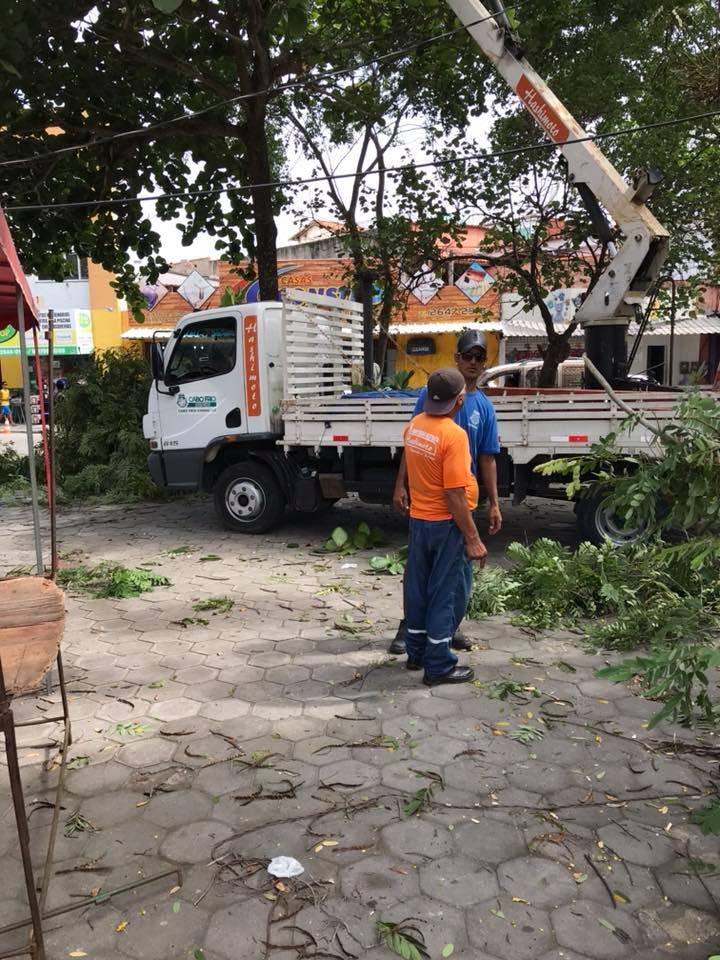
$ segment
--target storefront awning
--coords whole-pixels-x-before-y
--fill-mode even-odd
[[[121,339],[125,340],[134,341],[150,342],[154,339],[168,339],[172,334],[174,328],[169,327],[161,328],[146,327],[132,327],[121,334]]]
[[[18,289],[21,296],[24,312],[25,325],[28,330],[37,325],[37,313],[32,293],[19,261],[6,219],[3,211],[0,208],[0,329],[11,326],[17,329],[18,323]]]
[[[389,325],[389,335],[394,336],[434,335],[446,333],[456,334],[465,330],[477,330],[485,332],[502,332],[502,326],[501,322],[469,322],[461,320],[455,321],[450,320],[445,322],[435,321],[408,323],[394,323]]]

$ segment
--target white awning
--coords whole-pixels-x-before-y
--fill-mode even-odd
[[[121,339],[135,341],[140,341],[149,342],[155,339],[168,339],[171,335],[174,328],[169,327],[159,328],[137,326],[129,329],[121,334]]]
[[[449,321],[445,322],[439,321],[430,321],[428,322],[402,323],[394,323],[389,325],[389,333],[393,336],[410,336],[449,333],[456,334],[465,330],[478,330],[484,332],[502,332],[502,326],[500,322],[485,322]]]

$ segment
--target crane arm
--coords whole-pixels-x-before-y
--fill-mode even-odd
[[[584,325],[626,325],[648,293],[668,253],[669,235],[645,204],[658,177],[652,172],[645,172],[633,185],[627,182],[584,130],[524,57],[510,28],[499,0],[488,0],[490,10],[479,0],[446,0],[452,10],[546,136],[557,145],[566,160],[569,179],[577,188],[601,239],[607,239],[610,229],[603,212],[603,208],[618,225],[624,239],[605,271],[578,309],[576,319]]]

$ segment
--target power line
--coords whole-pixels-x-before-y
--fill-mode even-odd
[[[367,177],[377,175],[377,169],[366,171],[317,176],[293,180],[280,180],[237,186],[157,194],[145,197],[128,197],[58,203],[8,206],[3,209],[15,212],[28,212],[42,210],[113,207],[136,203],[154,202],[160,200],[190,198],[249,192],[253,190],[303,186],[316,183]],[[396,173],[414,169],[434,168],[479,160],[499,159],[537,151],[554,149],[559,145],[550,141],[497,151],[463,155],[438,160],[408,163],[384,168],[384,173]],[[684,117],[666,120],[566,140],[562,146],[586,142],[610,139],[647,131],[671,127],[720,116],[720,109]]]
[[[131,138],[184,121],[193,119],[218,109],[269,94],[282,94],[330,79],[353,73],[366,67],[399,57],[427,45],[463,32],[474,26],[490,20],[496,19],[499,14],[506,12],[504,7],[495,13],[460,27],[427,37],[359,64],[267,88],[220,101],[206,107],[142,127],[120,132],[81,144],[61,148],[31,157],[0,161],[0,168],[33,164],[57,156],[70,154],[118,140]],[[523,0],[515,5],[515,9],[527,4],[530,0]]]

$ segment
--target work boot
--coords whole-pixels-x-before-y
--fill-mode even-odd
[[[452,638],[451,645],[453,649],[461,651],[470,651],[472,648],[472,640],[465,635],[459,630],[457,630]]]
[[[396,635],[389,646],[388,651],[391,655],[400,656],[406,653],[406,629],[405,622],[403,619],[399,625]]]
[[[412,660],[408,658],[406,664],[406,669],[410,671],[417,671],[422,669],[423,665],[421,661]]]
[[[430,677],[426,674],[424,675],[423,682],[426,686],[432,686],[444,684],[456,684],[474,681],[474,672],[472,668],[468,667],[455,666],[449,673],[436,677]]]

